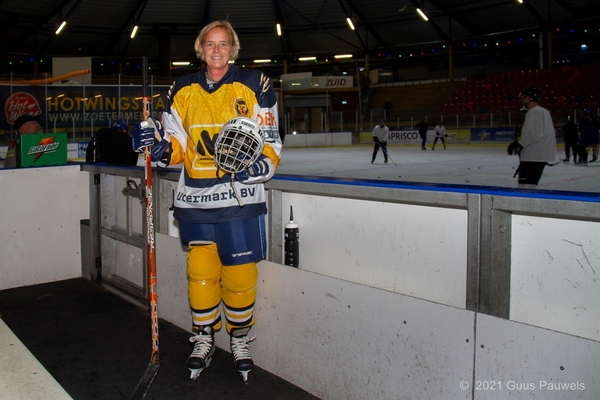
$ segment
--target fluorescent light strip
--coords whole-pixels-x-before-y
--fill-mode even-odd
[[[252,61],[254,61],[254,63],[269,63],[273,60],[269,59],[256,59]]]
[[[189,66],[190,64],[190,62],[186,61],[176,61],[171,63],[173,64],[171,65],[176,66]]]
[[[132,40],[135,36],[137,32],[138,28],[137,24],[133,29],[131,33],[130,37]]]
[[[276,26],[277,34],[278,36],[282,36],[282,33],[281,26],[278,22]]]
[[[355,30],[355,27],[351,19],[348,17],[346,20],[349,26],[352,30]]]
[[[66,25],[66,21],[63,21],[56,31],[55,34],[58,35],[65,26]]]
[[[420,8],[417,8],[416,10],[425,21],[428,21],[428,18]]]
[[[309,61],[316,60],[316,57],[301,57],[300,56],[299,61]]]
[[[337,59],[342,59],[351,58],[353,57],[352,54],[345,54],[341,55],[335,55],[334,57]]]

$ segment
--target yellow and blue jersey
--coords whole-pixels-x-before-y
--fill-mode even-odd
[[[259,71],[250,69],[239,69],[231,65],[224,77],[216,83],[207,80],[206,69],[196,73],[180,77],[172,84],[167,97],[166,109],[163,115],[163,124],[166,134],[166,138],[172,145],[170,164],[183,164],[174,203],[174,217],[179,220],[195,223],[212,223],[245,219],[266,213],[266,198],[263,183],[247,185],[235,181],[236,188],[244,204],[241,208],[232,190],[230,177],[222,171],[218,171],[214,161],[214,143],[223,125],[232,118],[242,116],[252,119],[260,125],[266,139],[263,154],[270,158],[276,168],[279,161],[282,147],[278,126],[277,98],[268,77]]]

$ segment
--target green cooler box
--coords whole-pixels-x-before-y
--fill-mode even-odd
[[[67,164],[67,133],[40,133],[38,134],[25,134],[17,135],[16,142],[16,148],[17,166],[23,167],[57,165],[63,165]]]

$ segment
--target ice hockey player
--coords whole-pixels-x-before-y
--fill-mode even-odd
[[[152,159],[163,165],[183,164],[174,202],[174,217],[178,221],[181,243],[187,250],[188,297],[192,315],[193,350],[187,361],[191,379],[196,379],[210,363],[215,349],[214,334],[223,327],[222,312],[226,330],[230,337],[230,345],[234,366],[245,382],[254,365],[248,346],[254,338],[248,334],[255,322],[254,315],[258,271],[256,263],[266,257],[265,215],[267,210],[264,183],[271,179],[279,162],[282,147],[278,129],[277,98],[268,77],[259,71],[251,69],[239,69],[229,62],[237,59],[240,46],[237,34],[228,21],[214,21],[201,30],[195,42],[196,55],[207,65],[198,72],[179,77],[170,88],[165,110],[162,115],[162,123],[150,120],[156,129],[143,122],[137,124],[133,131],[134,147],[139,151],[151,144]],[[247,170],[235,174],[233,182],[230,175],[215,166],[215,140],[224,124],[236,117],[247,117],[258,123],[265,137],[265,148],[255,163]],[[243,197],[243,208],[233,194],[234,189]]]

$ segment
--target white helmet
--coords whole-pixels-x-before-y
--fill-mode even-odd
[[[246,170],[255,162],[262,152],[264,147],[265,139],[264,133],[260,127],[255,121],[245,117],[236,117],[224,124],[215,142],[215,163],[218,168],[226,172],[234,174]]]

